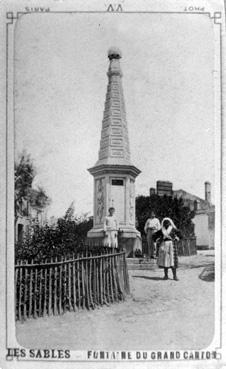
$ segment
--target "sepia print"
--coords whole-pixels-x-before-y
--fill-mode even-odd
[[[19,1],[2,5],[2,16],[5,21],[6,122],[3,147],[6,166],[4,259],[6,268],[4,300],[5,347],[1,347],[3,368],[31,365],[47,366],[49,361],[80,367],[96,366],[105,367],[171,366],[180,364],[189,367],[218,366],[226,362],[223,338],[224,333],[222,217],[223,213],[223,91],[222,87],[223,65],[224,9],[220,1],[214,5],[202,2],[196,5],[181,2],[146,4],[141,2],[99,3],[62,2],[54,0],[44,4]]]

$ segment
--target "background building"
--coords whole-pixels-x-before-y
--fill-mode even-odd
[[[47,214],[48,206],[43,207],[43,205],[37,202],[37,197],[40,193],[34,189],[30,190],[30,195],[28,199],[22,198],[18,204],[16,221],[15,222],[15,242],[22,241],[26,233],[30,232],[35,225],[42,226],[47,222]]]
[[[164,196],[164,195],[168,196],[172,196],[173,194],[172,186],[173,188],[172,182],[166,181],[157,181],[156,183],[156,187],[157,195],[160,196]]]
[[[182,189],[177,190],[173,190],[173,183],[166,181],[156,181],[156,191],[157,195],[162,196],[171,196],[183,199],[184,205],[190,208],[190,210],[195,211],[195,215],[192,221],[194,222],[195,228],[196,242],[197,248],[203,249],[214,248],[214,242],[215,220],[215,206],[211,202],[211,186],[210,182],[204,182],[204,199],[197,196],[186,191]],[[150,187],[150,195],[155,194],[155,189]]]

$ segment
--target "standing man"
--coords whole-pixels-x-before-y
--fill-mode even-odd
[[[161,228],[159,220],[155,216],[155,212],[153,211],[151,211],[150,218],[148,218],[145,224],[144,230],[147,236],[148,253],[148,257],[151,258],[156,258],[156,244],[153,239],[153,235]]]
[[[116,216],[114,215],[115,213],[115,208],[111,207],[109,209],[109,215],[105,217],[104,224],[104,232],[105,236],[104,245],[110,247],[118,247],[118,222]]]

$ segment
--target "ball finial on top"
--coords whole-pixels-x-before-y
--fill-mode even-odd
[[[115,59],[120,59],[122,56],[122,54],[119,48],[115,47],[111,47],[108,51],[108,57],[110,60]]]

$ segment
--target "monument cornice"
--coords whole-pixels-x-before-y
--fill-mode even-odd
[[[107,174],[126,175],[130,175],[135,178],[142,172],[139,169],[133,165],[106,164],[100,164],[102,165],[95,166],[87,170],[94,176],[98,175]]]

